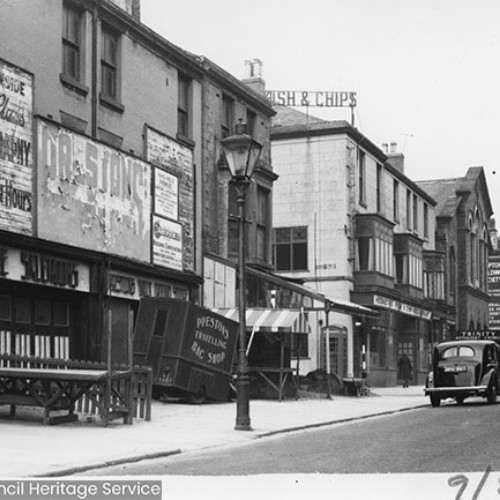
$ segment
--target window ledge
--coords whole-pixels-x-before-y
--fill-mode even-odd
[[[65,74],[60,73],[60,80],[63,85],[67,87],[81,95],[85,96],[89,93],[89,88],[80,82]]]
[[[101,104],[109,108],[110,109],[119,113],[123,113],[125,109],[124,105],[118,101],[101,93],[100,92],[99,97]]]
[[[195,141],[188,137],[184,135],[177,133],[176,138],[177,140],[181,142],[187,146],[191,148],[194,148],[196,144]]]

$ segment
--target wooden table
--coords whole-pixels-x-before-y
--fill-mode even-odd
[[[41,407],[44,409],[43,424],[53,424],[63,422],[76,421],[79,417],[74,413],[76,401],[85,395],[97,406],[102,423],[106,426],[110,420],[123,418],[125,423],[132,424],[132,370],[116,371],[80,369],[57,369],[0,367],[0,404],[10,404],[10,416],[15,416],[16,406],[20,405]],[[51,412],[65,410],[63,415],[51,416]],[[117,390],[117,382],[121,383],[123,390]]]

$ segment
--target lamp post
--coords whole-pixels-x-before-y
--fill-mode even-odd
[[[236,202],[238,209],[238,238],[239,242],[238,261],[239,295],[239,327],[237,379],[236,383],[237,393],[237,412],[235,430],[251,430],[249,408],[249,387],[250,383],[248,363],[246,349],[246,294],[245,263],[246,242],[245,217],[246,191],[251,182],[251,177],[263,146],[246,133],[246,124],[240,121],[236,126],[235,134],[220,141],[226,158],[237,194]]]

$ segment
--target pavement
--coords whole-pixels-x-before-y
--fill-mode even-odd
[[[77,422],[48,426],[42,424],[42,415],[36,408],[18,407],[15,417],[9,417],[9,406],[0,407],[0,478],[58,477],[79,474],[93,469],[226,445],[246,442],[267,436],[404,411],[430,405],[421,385],[412,387],[370,388],[369,394],[357,397],[334,395],[328,400],[324,395],[287,399],[281,402],[274,400],[250,400],[251,431],[235,431],[236,402],[191,405],[174,402],[153,401],[151,422],[135,418],[133,425],[124,425],[121,420],[113,421],[106,428],[97,421],[89,421],[83,417]]]

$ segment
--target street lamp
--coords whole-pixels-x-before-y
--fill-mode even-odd
[[[238,237],[239,241],[238,262],[239,286],[239,334],[237,379],[236,383],[237,393],[237,412],[235,430],[251,430],[249,410],[249,388],[250,382],[246,348],[246,297],[245,262],[246,242],[245,219],[245,203],[246,191],[251,182],[251,177],[263,146],[246,133],[246,124],[240,121],[236,126],[235,134],[220,141],[229,167],[237,195],[236,201],[238,209]]]

